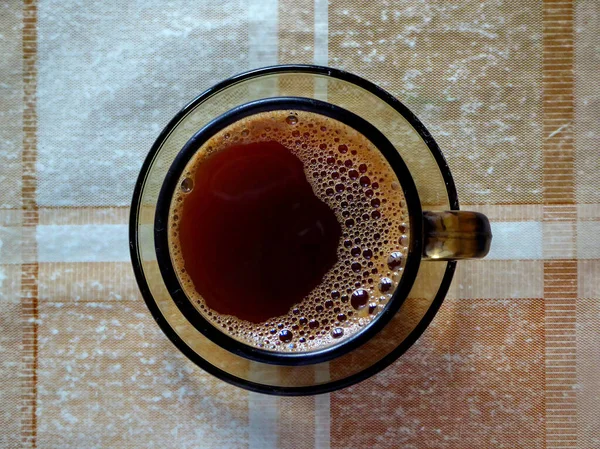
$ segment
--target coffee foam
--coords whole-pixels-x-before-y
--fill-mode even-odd
[[[201,146],[184,169],[170,207],[169,230],[170,254],[179,280],[187,296],[205,319],[238,341],[258,348],[280,352],[303,352],[321,349],[341,342],[363,330],[386,306],[403,273],[410,237],[409,220],[404,196],[396,175],[383,155],[364,135],[334,119],[312,112],[284,110],[260,113],[240,120],[220,131]],[[285,146],[302,161],[306,176],[316,196],[333,210],[343,231],[337,250],[338,261],[325,275],[320,285],[285,315],[275,317],[262,323],[253,323],[228,315],[219,314],[209,308],[186,272],[178,237],[178,221],[186,196],[192,189],[195,170],[207,157],[235,144],[276,141]]]

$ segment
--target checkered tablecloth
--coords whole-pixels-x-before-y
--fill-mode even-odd
[[[0,0],[0,448],[370,448],[600,448],[600,69],[600,3],[593,0],[520,1],[348,0],[233,0],[173,1]],[[345,69],[370,79],[400,98],[425,124],[443,149],[455,177],[462,208],[485,212],[493,222],[494,244],[487,260],[460,262],[450,294],[428,330],[403,357],[375,377],[347,389],[318,397],[277,398],[246,392],[209,376],[180,354],[160,331],[139,294],[130,265],[127,240],[128,206],[139,167],[158,133],[182,106],[212,84],[246,69],[279,63],[316,63]]]

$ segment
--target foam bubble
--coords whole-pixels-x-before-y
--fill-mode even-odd
[[[191,192],[193,189],[193,180],[187,177],[182,180],[180,184],[180,188],[182,192],[187,193]],[[179,216],[176,213],[175,216]]]

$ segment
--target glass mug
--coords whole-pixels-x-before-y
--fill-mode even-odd
[[[489,250],[491,239],[490,224],[485,216],[475,212],[459,211],[457,194],[449,169],[437,144],[419,120],[393,96],[360,77],[327,67],[286,65],[258,69],[235,76],[209,89],[185,107],[166,127],[156,141],[144,163],[135,188],[130,216],[130,249],[136,279],[150,311],[164,332],[183,353],[203,369],[223,380],[252,391],[283,395],[300,395],[324,393],[356,383],[383,369],[406,351],[423,332],[439,308],[448,290],[458,259],[484,257]],[[303,352],[289,352],[260,348],[243,343],[208,322],[186,296],[175,273],[169,250],[168,227],[170,204],[186,165],[201,145],[217,132],[233,122],[260,112],[281,110],[306,111],[330,117],[358,131],[375,145],[400,180],[410,221],[410,234],[404,271],[392,296],[380,313],[360,331],[337,344]]]

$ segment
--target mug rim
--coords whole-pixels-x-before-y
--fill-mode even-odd
[[[429,132],[417,117],[397,98],[375,84],[359,76],[340,69],[311,64],[283,64],[263,67],[242,72],[232,76],[208,88],[182,108],[167,124],[158,136],[143,162],[133,191],[130,211],[129,230],[129,239],[130,253],[135,278],[143,298],[151,314],[167,338],[189,359],[206,372],[227,383],[251,391],[266,394],[284,396],[299,396],[329,393],[358,383],[378,373],[390,365],[408,350],[423,333],[436,315],[448,292],[456,267],[456,261],[448,261],[439,288],[428,309],[415,327],[397,347],[368,367],[347,377],[320,384],[300,386],[278,386],[265,384],[241,378],[214,365],[200,355],[182,339],[162,313],[151,291],[144,272],[138,244],[138,220],[141,204],[141,196],[146,180],[148,172],[164,142],[182,120],[198,106],[214,95],[234,85],[247,80],[277,73],[294,73],[320,75],[339,79],[360,87],[388,104],[410,123],[424,141],[437,164],[445,184],[450,210],[460,210],[459,202],[455,184],[447,163],[438,145]]]
[[[300,97],[271,97],[253,101],[237,106],[212,120],[198,131],[187,141],[174,159],[167,172],[157,200],[154,225],[155,245],[157,260],[164,282],[171,297],[181,312],[194,327],[214,343],[228,351],[256,362],[287,366],[313,365],[333,360],[354,350],[372,338],[389,323],[408,295],[418,272],[421,259],[423,239],[423,218],[418,191],[408,168],[392,143],[372,124],[358,115],[339,106],[315,99]],[[405,198],[410,224],[410,241],[403,272],[391,298],[380,313],[362,329],[348,338],[321,349],[299,352],[283,352],[258,348],[232,337],[205,318],[185,293],[173,264],[169,244],[169,219],[172,202],[182,174],[193,157],[202,146],[216,134],[232,124],[258,113],[284,110],[299,110],[331,118],[342,123],[366,137],[377,149],[389,164],[397,178]]]

